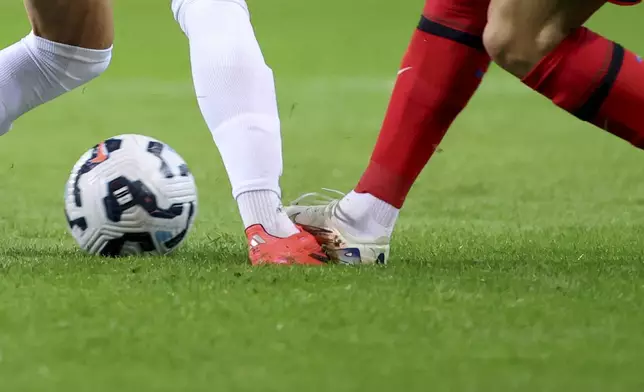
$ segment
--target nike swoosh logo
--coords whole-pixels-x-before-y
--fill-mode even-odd
[[[406,67],[402,69],[400,69],[397,73],[398,77],[399,76],[408,71],[412,69],[414,67]]]

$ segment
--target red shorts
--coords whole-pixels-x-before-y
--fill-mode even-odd
[[[617,5],[628,6],[635,5],[641,2],[643,0],[609,0],[609,2]]]

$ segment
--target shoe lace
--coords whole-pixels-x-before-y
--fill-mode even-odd
[[[302,204],[307,205],[325,205],[335,203],[345,196],[345,193],[340,191],[328,188],[322,188],[322,192],[314,192],[306,193],[300,196],[291,202],[290,205],[298,205]]]

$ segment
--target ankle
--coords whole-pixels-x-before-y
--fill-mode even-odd
[[[282,209],[280,198],[276,192],[269,190],[256,190],[242,193],[236,198],[241,216],[245,228],[255,225],[261,225],[270,234],[277,237],[288,237],[297,233],[298,230]]]
[[[389,237],[392,233],[400,211],[399,209],[368,193],[359,193],[352,191],[340,201],[336,210],[336,216],[357,231],[370,234],[378,237],[385,236]]]

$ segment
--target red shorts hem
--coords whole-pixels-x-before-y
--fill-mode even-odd
[[[609,2],[617,5],[624,6],[630,6],[638,4],[642,1],[640,0],[609,0]]]

